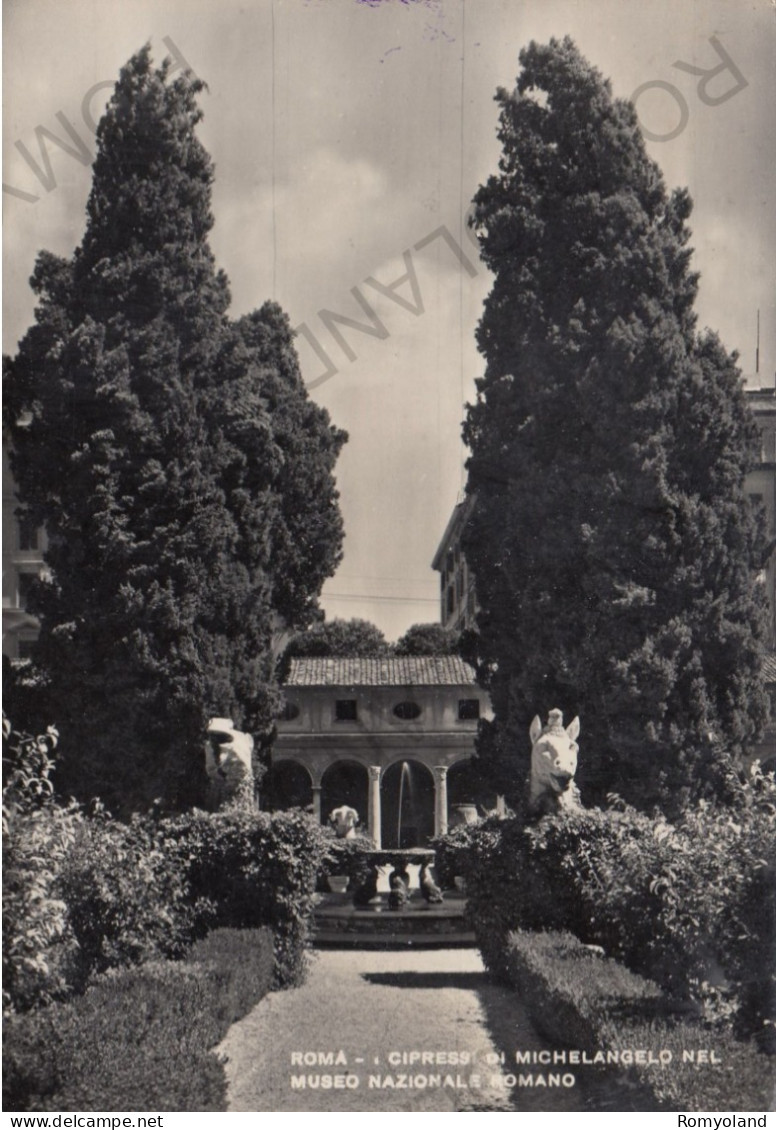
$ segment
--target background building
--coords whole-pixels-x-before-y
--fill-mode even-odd
[[[769,769],[776,769],[776,387],[747,387],[747,397],[760,431],[760,462],[747,476],[746,489],[751,499],[764,508],[769,552],[764,567],[763,577],[767,590],[770,612],[768,647],[769,652],[765,660],[765,676],[771,700],[771,721],[761,742],[752,749],[749,761],[758,760]],[[746,382],[753,385],[760,378],[750,376]]]
[[[468,568],[461,546],[461,538],[473,504],[473,498],[469,496],[456,505],[440,542],[431,566],[440,573],[440,619],[443,627],[459,632],[475,627],[477,607],[474,579]]]
[[[776,388],[747,388],[747,398],[760,431],[760,463],[747,475],[746,490],[752,500],[764,508],[768,542],[771,549],[765,568],[765,579],[771,612],[769,646],[773,650],[776,645],[776,535]]]
[[[451,811],[457,805],[473,802],[467,771],[473,755],[479,717],[491,717],[488,695],[474,683],[474,672],[458,656],[365,658],[294,658],[285,687],[287,705],[273,750],[267,801],[272,807],[311,806],[316,817],[324,823],[334,808],[348,804],[360,814],[361,829],[379,848],[424,846],[432,836],[446,832]]]
[[[19,521],[15,513],[17,502],[13,478],[10,471],[7,445],[4,443],[3,452],[2,577],[2,653],[13,659],[26,658],[37,636],[38,626],[36,619],[26,612],[29,587],[44,571],[43,554],[46,547],[46,532]]]

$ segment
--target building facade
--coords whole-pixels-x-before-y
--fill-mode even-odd
[[[440,573],[440,619],[443,627],[458,632],[475,628],[477,608],[476,593],[474,579],[461,548],[461,539],[473,505],[473,496],[467,496],[462,502],[456,505],[440,542],[431,566]]]
[[[45,531],[19,521],[15,512],[17,504],[14,481],[10,470],[7,445],[4,444],[3,451],[2,578],[2,605],[3,653],[13,660],[27,658],[38,633],[38,621],[27,612],[27,601],[30,584],[45,572],[43,557],[46,547]]]
[[[763,569],[763,580],[766,587],[770,612],[768,646],[769,652],[766,657],[764,671],[771,702],[771,719],[762,741],[752,748],[748,761],[759,760],[764,768],[776,769],[776,388],[747,387],[746,395],[760,432],[759,462],[748,475],[745,486],[751,500],[764,509],[767,542],[771,548]],[[747,383],[751,384],[758,378],[750,377]]]
[[[776,388],[752,388],[747,390],[747,399],[755,417],[760,433],[760,443],[759,462],[746,478],[746,490],[751,500],[763,508],[766,525],[766,534],[769,545],[773,545],[776,540]],[[772,550],[764,569],[764,579],[767,589],[770,611],[770,628],[768,644],[772,651],[776,646],[776,550]]]
[[[268,791],[263,792],[263,804],[275,808],[307,805],[323,824],[335,808],[347,804],[358,811],[361,830],[377,848],[418,847],[447,830],[452,809],[469,802],[467,772],[472,760],[479,717],[491,718],[488,695],[474,683],[474,672],[458,657],[411,657],[373,658],[300,658],[293,660],[284,688],[287,704],[273,749]]]

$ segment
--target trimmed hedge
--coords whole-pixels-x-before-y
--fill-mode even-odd
[[[662,995],[655,984],[627,970],[617,962],[596,954],[569,933],[534,933],[519,931],[509,934],[504,962],[509,980],[519,992],[538,1030],[554,1045],[588,1051],[642,1049],[671,1054],[669,1063],[630,1064],[625,1071],[641,1093],[632,1095],[633,1109],[644,1110],[643,1095],[659,1110],[716,1110],[739,1111],[768,1110],[772,1095],[772,1065],[767,1057],[756,1052],[751,1044],[738,1043],[729,1032],[713,1030],[696,1019],[688,1018]],[[713,1049],[720,1062],[714,1065],[682,1062],[684,1050]]]
[[[269,990],[274,970],[272,935],[268,929],[249,931],[217,930],[193,947],[185,961],[152,962],[136,968],[113,971],[100,976],[81,998],[7,1019],[4,1029],[4,1110],[9,1111],[110,1110],[213,1111],[226,1109],[226,1081],[222,1063],[213,1050],[232,1023],[246,1014]]]

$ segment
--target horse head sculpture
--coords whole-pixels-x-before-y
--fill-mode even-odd
[[[577,765],[578,746],[576,740],[581,729],[578,716],[564,729],[562,711],[555,709],[549,712],[547,725],[543,726],[538,715],[534,718],[529,731],[532,744],[529,809],[532,814],[539,815],[580,807],[579,791],[574,781]]]
[[[355,809],[346,805],[334,809],[330,814],[329,821],[334,827],[338,839],[353,839],[356,834],[355,830],[359,820],[358,813]]]
[[[211,718],[208,723],[205,752],[206,756],[206,770],[210,783],[213,802],[217,804],[234,796],[243,788],[252,787],[253,776],[252,757],[254,742],[250,734],[234,729],[234,724],[231,718]]]

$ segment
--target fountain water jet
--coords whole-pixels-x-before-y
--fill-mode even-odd
[[[401,767],[398,806],[397,837],[397,847],[402,848],[402,820],[405,780],[406,780],[411,803],[413,796],[411,768],[408,762],[404,761]]]

